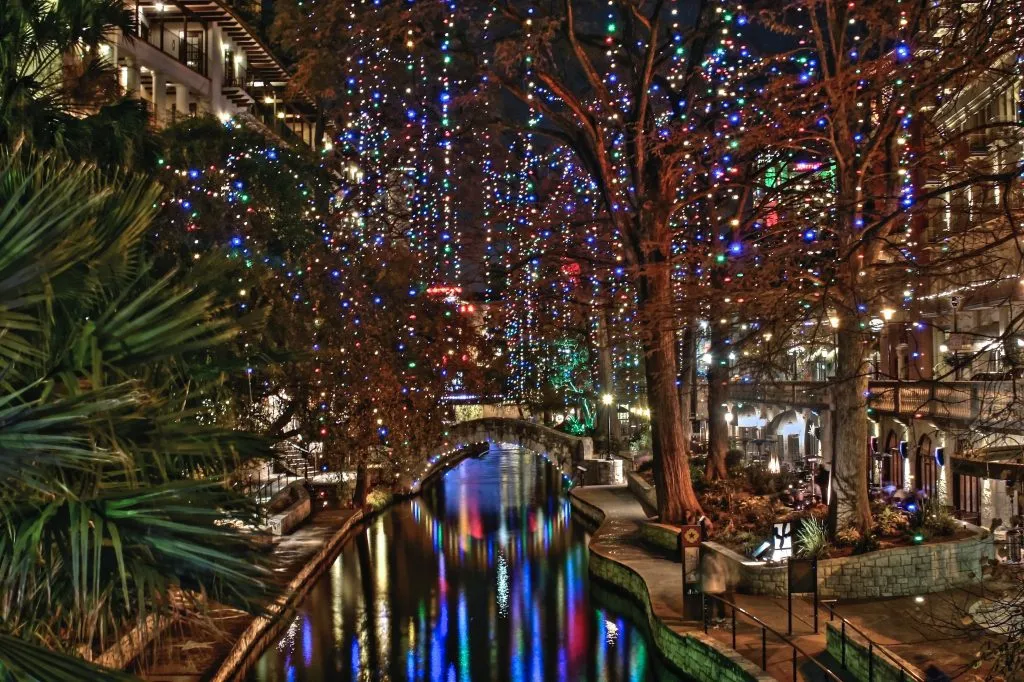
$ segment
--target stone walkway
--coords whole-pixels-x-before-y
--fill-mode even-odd
[[[146,666],[135,664],[128,669],[150,682],[199,682],[210,677],[224,659],[231,647],[253,619],[251,615],[229,608],[210,608],[207,623],[192,623],[176,628],[172,626],[147,653],[148,662]],[[318,512],[293,533],[276,540],[272,553],[276,584],[287,585],[299,572],[309,559],[315,555],[355,511],[351,509],[329,509]]]
[[[966,604],[978,597],[961,590],[923,596],[841,603],[836,611],[873,640],[926,673],[943,672],[951,677],[963,674],[975,660],[981,641],[930,623],[955,623]],[[676,630],[693,631],[701,628],[700,623],[686,620],[682,615],[681,568],[677,557],[640,542],[640,525],[648,519],[641,505],[625,486],[594,486],[572,490],[573,495],[604,512],[606,520],[593,537],[591,548],[628,566],[644,577],[657,612]],[[794,599],[793,643],[842,679],[851,679],[839,663],[825,651],[825,632],[829,614],[823,607],[819,609],[819,633],[813,633],[813,608],[810,599]],[[723,595],[780,633],[787,633],[787,606],[785,598],[729,593]],[[738,616],[736,650],[760,666],[763,659],[760,628]],[[767,639],[768,672],[778,680],[792,680],[791,649],[769,633]],[[726,606],[709,633],[718,641],[731,645],[731,612]],[[825,679],[805,659],[800,667],[803,679]]]
[[[687,618],[683,612],[681,567],[675,557],[641,542],[640,527],[648,518],[640,504],[625,486],[592,486],[573,490],[572,495],[605,513],[604,522],[591,539],[591,549],[628,566],[645,579],[656,616],[678,633],[690,633],[703,631],[698,615]],[[736,630],[736,650],[759,667],[766,663],[768,674],[777,680],[793,680],[793,649],[779,637],[767,631],[762,639],[762,627],[738,614]],[[797,654],[798,678],[811,681],[831,679],[810,658],[834,672],[836,679],[846,682],[853,679],[825,651],[824,623],[819,629],[819,635],[813,634],[811,610],[807,605],[807,619],[795,619],[793,641],[806,656]],[[748,596],[728,594],[724,596],[754,614],[772,629],[784,634],[786,630],[786,612],[771,600]],[[726,647],[732,647],[731,610],[726,606],[724,612],[714,613],[717,622],[707,633]]]

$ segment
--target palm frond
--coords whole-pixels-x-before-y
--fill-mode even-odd
[[[53,651],[7,634],[0,634],[0,679],[11,680],[18,682],[79,682],[86,680],[97,682],[137,682],[137,678],[124,672],[105,669],[78,658]]]

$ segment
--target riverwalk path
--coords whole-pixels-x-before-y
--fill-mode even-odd
[[[641,540],[641,526],[649,520],[642,506],[626,486],[591,486],[572,490],[571,496],[602,513],[604,520],[591,538],[591,552],[624,565],[641,577],[646,584],[653,614],[674,631],[682,634],[704,632],[701,621],[684,618],[681,567],[678,558]],[[938,675],[932,679],[949,679],[970,669],[977,656],[978,642],[922,625],[930,618],[935,620],[935,612],[966,597],[956,591],[934,595],[846,603],[838,605],[837,612],[876,644],[880,644],[918,669],[915,673],[929,679],[941,671],[950,677]],[[807,680],[828,679],[820,668],[825,668],[841,680],[855,679],[826,649],[826,623],[830,615],[822,607],[818,633],[814,634],[812,605],[808,600],[794,599],[794,634],[784,636],[821,666],[798,656],[799,678]],[[770,633],[762,639],[761,629],[750,620],[738,618],[735,650],[760,668],[765,661],[768,675],[777,680],[793,680],[793,648]],[[728,593],[722,595],[779,633],[787,633],[787,599],[767,596]],[[720,643],[731,649],[732,637],[730,612],[727,607],[718,613],[707,633]]]

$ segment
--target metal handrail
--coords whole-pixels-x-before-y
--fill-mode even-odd
[[[792,649],[792,681],[796,682],[798,678],[798,653],[812,663],[832,682],[843,682],[838,676],[809,654],[796,645],[792,640],[735,603],[716,594],[702,593],[702,616],[704,631],[708,635],[708,612],[706,600],[711,598],[731,607],[732,611],[731,633],[732,637],[732,648],[736,651],[736,613],[739,612],[748,618],[761,628],[762,670],[767,670],[767,633],[770,632]]]
[[[829,621],[833,622],[834,618],[839,618],[841,625],[841,663],[846,669],[846,628],[850,628],[868,643],[868,682],[874,682],[874,667],[875,653],[880,652],[892,664],[899,668],[901,681],[906,680],[911,680],[915,682],[925,682],[925,678],[904,666],[902,662],[886,648],[876,643],[862,630],[836,612],[834,605],[837,600],[824,600],[818,602],[829,611]]]

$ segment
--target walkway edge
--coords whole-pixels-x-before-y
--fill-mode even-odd
[[[767,674],[746,658],[699,631],[678,632],[654,613],[647,580],[629,565],[618,560],[593,544],[593,537],[589,546],[589,570],[593,576],[612,585],[632,597],[646,614],[653,642],[662,657],[686,675],[697,680],[715,680],[719,682],[775,682],[775,678]],[[600,526],[604,524],[606,514],[602,509],[582,499],[570,490],[570,500],[574,511]]]
[[[287,585],[275,601],[268,606],[265,614],[256,616],[235,642],[214,675],[208,679],[212,682],[228,682],[241,678],[264,652],[268,645],[281,631],[285,625],[284,614],[304,598],[316,581],[335,559],[340,548],[354,533],[362,522],[373,516],[374,512],[367,514],[359,510],[345,521]]]

